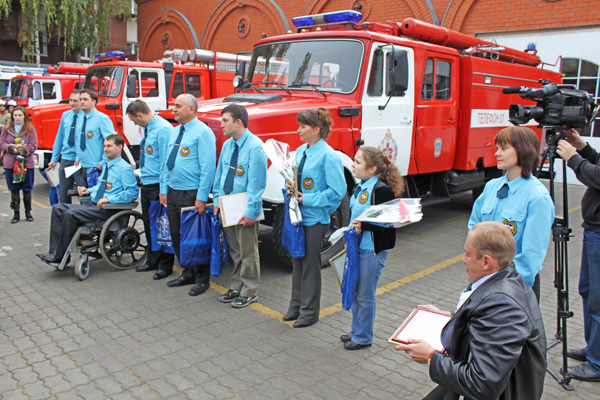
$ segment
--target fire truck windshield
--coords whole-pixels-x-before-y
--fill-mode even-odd
[[[124,72],[124,68],[120,66],[103,66],[101,67],[97,67],[89,68],[86,75],[86,79],[83,88],[95,90],[100,96],[109,97],[116,97],[120,94]]]
[[[32,87],[31,82],[27,79],[12,79],[10,87],[11,87],[11,92],[10,97],[17,100],[23,100],[28,97],[29,91]]]
[[[352,40],[305,40],[307,41],[280,42],[256,47],[253,53],[248,72],[248,80],[257,87],[268,86],[272,89],[284,90],[284,86],[301,90],[312,90],[317,87],[320,92],[327,91],[341,93],[349,93],[354,91],[358,84],[363,57],[364,47],[363,42]]]

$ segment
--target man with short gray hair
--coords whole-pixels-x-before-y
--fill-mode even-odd
[[[174,108],[175,119],[181,124],[172,129],[166,152],[166,160],[162,165],[160,192],[161,196],[161,203],[168,208],[169,221],[174,249],[177,256],[181,263],[180,244],[181,209],[185,207],[194,206],[199,213],[204,213],[206,205],[212,185],[216,164],[216,141],[215,134],[202,122],[198,120],[197,115],[198,102],[191,94],[182,94],[176,98]],[[210,287],[210,264],[201,265],[185,266],[180,277],[167,283],[168,287],[177,287],[195,283],[188,295],[196,296],[205,292]]]

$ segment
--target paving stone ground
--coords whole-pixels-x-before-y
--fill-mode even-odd
[[[291,283],[290,269],[277,260],[271,241],[271,229],[261,228],[261,279],[259,303],[245,309],[235,309],[218,301],[218,295],[228,287],[231,269],[226,267],[221,277],[214,277],[211,289],[199,297],[188,297],[188,287],[168,289],[165,281],[153,282],[151,273],[114,270],[101,260],[92,262],[90,276],[84,282],[76,279],[72,268],[59,272],[39,261],[34,253],[47,251],[50,214],[47,183],[37,174],[34,192],[34,222],[10,225],[9,196],[2,173],[0,186],[0,398],[5,399],[322,399],[420,399],[434,387],[426,367],[412,362],[405,354],[394,351],[387,340],[411,310],[420,304],[434,304],[443,309],[453,308],[467,280],[461,258],[472,201],[470,193],[455,196],[451,202],[425,208],[422,222],[398,230],[397,246],[390,253],[379,284],[383,294],[378,295],[374,342],[372,347],[353,352],[344,350],[338,336],[349,331],[351,319],[349,312],[341,310],[339,286],[330,268],[323,270],[322,318],[319,323],[304,329],[294,329],[279,320],[287,309]],[[581,302],[577,293],[582,232],[580,211],[576,209],[569,214],[573,235],[568,252],[570,301],[574,317],[568,320],[569,344],[576,347],[584,346]],[[542,311],[549,340],[556,332],[556,293],[553,286],[554,270],[552,242],[542,273]],[[551,376],[547,374],[543,399],[600,399],[600,384],[572,381],[575,391],[564,391]],[[548,351],[549,366],[557,371],[562,364],[560,345]],[[571,208],[579,204],[584,188],[573,185],[569,188]]]

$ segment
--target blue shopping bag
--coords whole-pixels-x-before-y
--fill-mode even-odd
[[[359,235],[356,234],[356,230],[353,228],[344,232],[345,243],[346,247],[346,259],[345,263],[341,290],[342,294],[342,306],[346,311],[350,310],[357,286],[360,272],[359,267],[359,246],[362,233]]]
[[[195,210],[183,210],[181,218],[180,266],[191,266],[208,264],[211,262],[212,240],[212,224],[210,212],[206,212],[200,214]]]
[[[211,266],[211,275],[220,276],[222,272],[223,267],[227,265],[228,253],[228,248],[222,225],[217,214],[216,216],[211,208],[207,208],[207,213],[210,213],[212,225],[212,237],[211,260],[210,264]]]
[[[285,189],[282,188],[284,200],[284,211],[285,215],[282,233],[282,244],[290,253],[293,258],[303,258],[305,255],[305,237],[303,225],[300,221],[297,225],[293,225],[290,220],[289,209],[289,198]]]
[[[175,254],[171,237],[167,208],[162,206],[159,200],[150,203],[149,212],[151,240],[152,241],[151,245],[153,251],[159,251],[171,254]]]
[[[50,204],[51,206],[55,204],[59,203],[59,186],[54,187],[51,185],[49,185],[49,198]],[[45,171],[43,170],[42,169],[41,174],[47,182],[48,178]]]
[[[98,181],[99,175],[100,174],[97,168],[97,167],[86,168],[87,182],[88,188],[92,188],[92,187],[97,185]]]

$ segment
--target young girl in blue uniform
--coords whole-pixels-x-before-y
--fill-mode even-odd
[[[501,177],[490,181],[486,184],[483,192],[475,202],[468,224],[469,230],[474,225],[483,221],[497,221],[503,223],[511,231],[516,243],[517,251],[514,262],[517,271],[528,285],[532,287],[539,303],[540,289],[539,275],[548,248],[553,220],[555,215],[555,208],[547,189],[534,175],[539,163],[539,140],[534,131],[524,127],[513,126],[502,130],[495,136],[497,167],[506,173]]]
[[[357,350],[371,345],[372,342],[376,308],[376,290],[381,273],[386,261],[389,249],[395,247],[395,229],[380,227],[354,220],[372,205],[384,203],[400,196],[404,189],[404,182],[396,166],[392,163],[377,149],[373,147],[361,147],[355,156],[353,167],[353,175],[361,181],[356,187],[350,200],[352,226],[356,229],[357,234],[363,233],[359,246],[359,265],[360,273],[357,288],[351,305],[352,317],[352,326],[350,334],[340,336],[346,350]]]
[[[339,206],[346,193],[347,186],[344,178],[342,160],[325,141],[331,132],[332,120],[328,111],[322,107],[299,112],[297,119],[299,126],[298,132],[302,141],[306,142],[297,149],[296,154],[298,190],[298,196],[305,234],[305,258],[292,258],[293,269],[291,298],[287,314],[283,317],[284,321],[296,321],[293,326],[297,328],[307,327],[317,322],[319,318],[321,290],[321,251],[323,240],[330,223],[330,216]]]

